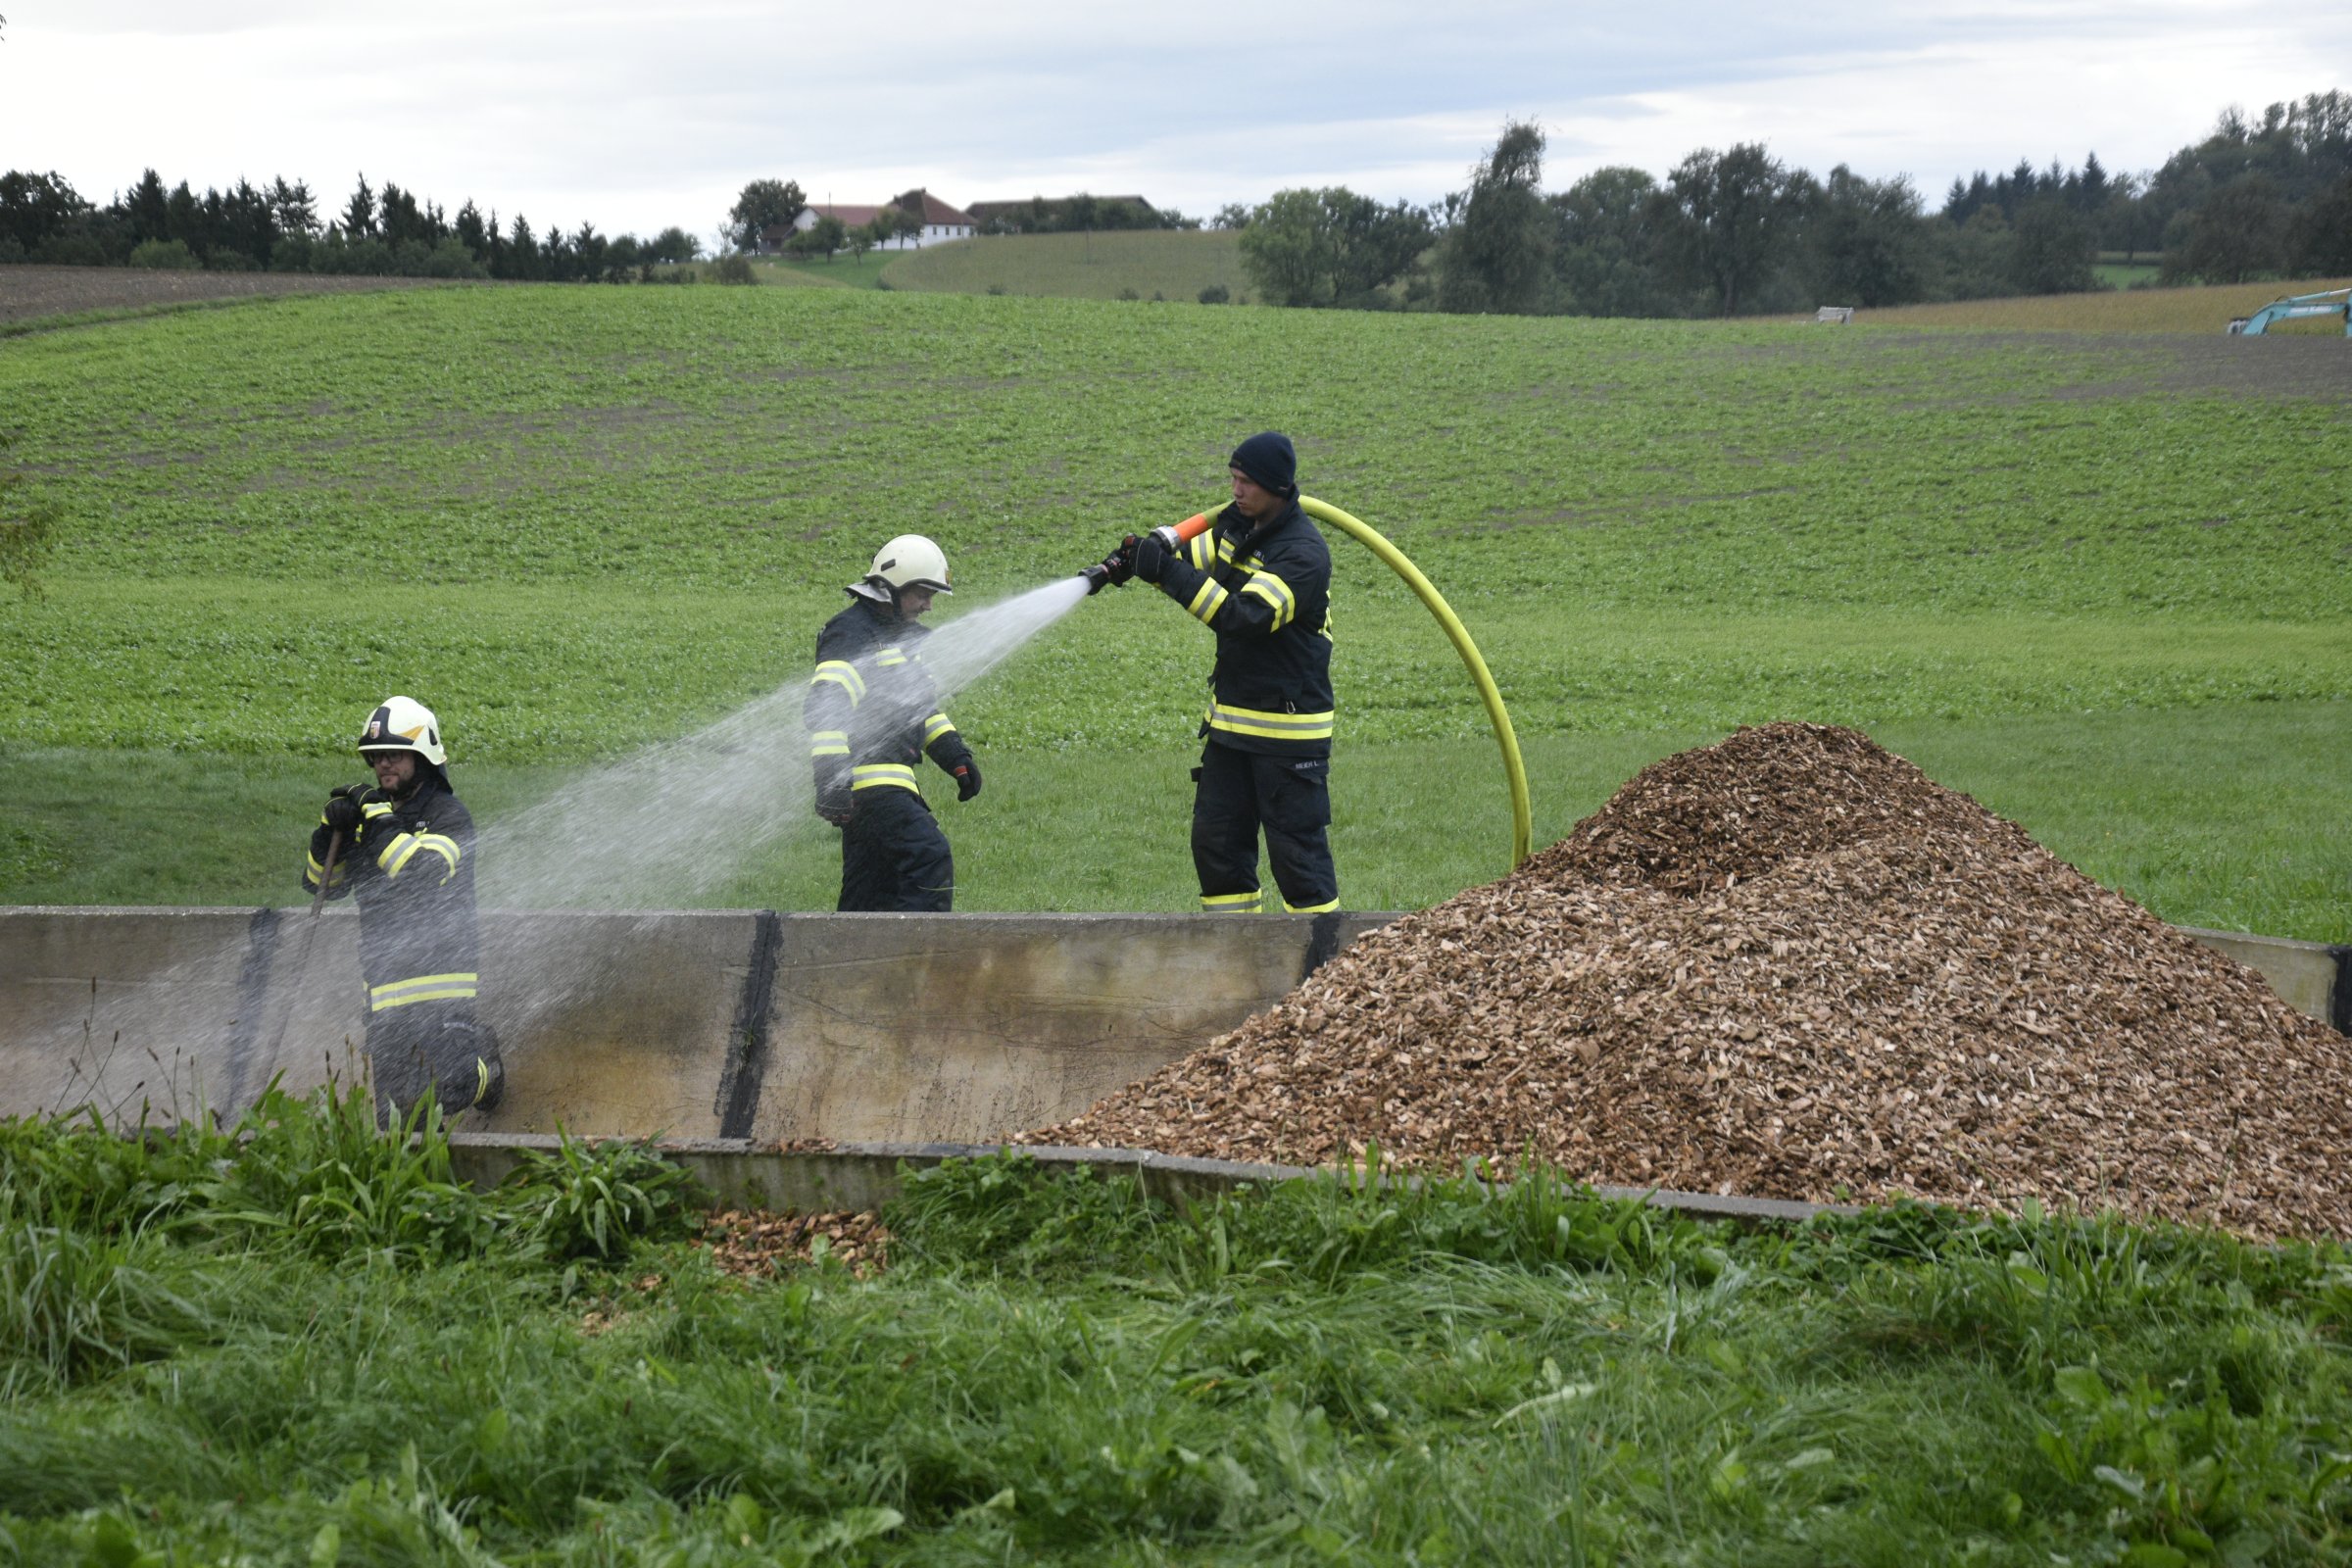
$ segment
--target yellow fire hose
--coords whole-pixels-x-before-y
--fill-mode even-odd
[[[1526,860],[1531,849],[1531,808],[1522,759],[1501,696],[1484,661],[1463,624],[1441,593],[1400,550],[1374,529],[1340,508],[1301,494],[1298,505],[1310,516],[1345,531],[1363,544],[1404,581],[1439,621],[1464,662],[1484,704],[1501,752],[1513,816],[1512,867]],[[1189,539],[1205,528],[1226,504],[1222,502],[1168,531],[1178,539]]]

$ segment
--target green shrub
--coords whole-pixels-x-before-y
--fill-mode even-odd
[[[759,280],[747,257],[740,254],[731,254],[717,260],[711,270],[714,280],[722,284],[749,285],[757,284]]]
[[[690,1175],[643,1144],[624,1140],[585,1141],[564,1136],[553,1152],[528,1152],[502,1193],[508,1215],[521,1237],[557,1258],[612,1258],[623,1252],[634,1239],[660,1239],[684,1235],[689,1217],[709,1202]]]
[[[208,1223],[223,1234],[259,1241],[277,1237],[320,1257],[373,1251],[403,1262],[432,1263],[477,1253],[496,1236],[496,1218],[481,1197],[454,1179],[439,1105],[428,1099],[410,1119],[403,1136],[386,1137],[377,1130],[372,1097],[363,1085],[342,1093],[331,1083],[308,1102],[296,1101],[272,1086],[237,1128],[243,1148],[207,1192]]]
[[[173,240],[149,240],[135,247],[129,255],[128,265],[134,268],[176,270],[197,270],[203,268],[202,262],[183,241]]]

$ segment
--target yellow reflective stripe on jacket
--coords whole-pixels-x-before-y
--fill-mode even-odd
[[[1213,548],[1210,529],[1183,542],[1182,548],[1187,562],[1198,569],[1207,569],[1210,559],[1210,553]]]
[[[864,679],[850,662],[839,661],[826,661],[818,664],[811,679],[811,685],[829,682],[839,685],[849,694],[854,705],[861,702],[865,691]]]
[[[404,832],[390,840],[376,858],[376,863],[390,877],[397,877],[400,868],[416,850],[417,844],[416,835]]]
[[[898,787],[920,793],[913,768],[906,764],[869,763],[854,765],[852,790],[881,787]]]
[[[927,747],[944,735],[956,733],[956,725],[943,713],[936,713],[927,718],[922,744]]]
[[[1212,623],[1217,611],[1221,609],[1229,596],[1224,587],[1212,578],[1204,581],[1197,594],[1187,607],[1188,612],[1205,624]]]
[[[1259,597],[1273,609],[1272,629],[1278,629],[1287,624],[1296,614],[1297,605],[1295,594],[1283,579],[1269,572],[1259,571],[1253,573],[1239,591]]]
[[[444,864],[441,881],[446,883],[456,870],[462,853],[455,841],[444,835],[429,833],[421,834],[402,833],[393,839],[377,857],[377,863],[390,881],[402,876],[415,856],[420,852],[429,852],[441,857]]]
[[[324,869],[317,857],[306,852],[306,883],[315,887],[319,881]],[[338,858],[331,876],[327,878],[329,887],[340,885],[347,876],[347,862]]]
[[[372,1012],[422,1002],[440,1000],[463,1000],[476,998],[477,973],[466,972],[419,976],[369,988],[369,1007]]]
[[[1294,906],[1285,899],[1283,903],[1283,911],[1291,913],[1319,913],[1337,910],[1340,906],[1340,901],[1336,897],[1328,902],[1310,906]]]
[[[815,757],[837,756],[846,757],[850,755],[850,750],[847,731],[812,731],[810,738],[810,756]]]
[[[910,661],[899,645],[889,645],[880,649],[875,656],[876,666],[889,667],[903,665]]]
[[[1218,895],[1200,895],[1200,904],[1203,911],[1233,912],[1258,910],[1261,894],[1253,891],[1249,893]]]
[[[418,836],[418,848],[441,856],[447,864],[440,880],[445,884],[456,873],[463,853],[457,842],[451,837],[436,833],[426,833]]]
[[[1335,712],[1329,710],[1312,713],[1272,712],[1229,706],[1211,701],[1206,720],[1211,729],[1259,738],[1286,740],[1314,740],[1331,738],[1334,732]]]

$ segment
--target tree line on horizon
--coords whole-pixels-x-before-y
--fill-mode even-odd
[[[692,261],[703,255],[700,241],[677,225],[642,241],[630,233],[607,237],[586,221],[573,231],[552,226],[541,236],[520,213],[508,223],[467,200],[454,215],[388,180],[378,192],[363,174],[341,210],[325,216],[306,181],[277,177],[260,186],[242,179],[229,189],[195,192],[185,180],[169,189],[151,167],[132,187],[101,206],[85,199],[58,174],[12,171],[0,176],[0,262],[548,281],[654,281],[658,265]]]
[[[2156,260],[2162,283],[2220,282],[2352,273],[2352,94],[2334,90],[2270,106],[2258,120],[2227,110],[2209,135],[2144,174],[2110,174],[2092,152],[2077,169],[2022,161],[2011,171],[1954,180],[1939,211],[1931,212],[1907,175],[1873,180],[1840,164],[1824,178],[1775,160],[1762,143],[1693,151],[1661,181],[1639,168],[1603,168],[1553,193],[1541,185],[1545,137],[1536,122],[1509,121],[1464,189],[1427,206],[1381,202],[1343,187],[1285,189],[1252,209],[1226,208],[1217,224],[1240,229],[1244,262],[1266,302],[1291,306],[1635,317],[1779,314],[1832,304],[1865,307],[2101,288],[2095,268],[2102,251]]]
[[[1227,204],[1209,224],[1239,231],[1243,261],[1265,302],[1289,306],[1638,317],[1761,314],[2097,289],[2100,253],[2155,258],[2163,283],[2352,274],[2352,93],[2335,90],[2270,105],[2259,118],[2225,110],[2208,135],[2145,173],[2110,173],[2092,152],[2080,167],[2019,165],[1955,181],[1933,212],[1907,175],[1875,180],[1839,164],[1824,178],[1781,163],[1759,142],[1691,152],[1661,180],[1637,168],[1603,168],[1555,192],[1542,187],[1544,133],[1534,122],[1508,122],[1462,190],[1426,206],[1381,202],[1342,186],[1287,189],[1254,206]],[[153,171],[101,207],[55,173],[0,173],[0,261],[551,281],[661,281],[704,254],[699,239],[675,224],[647,239],[505,221],[468,200],[454,214],[389,181],[376,191],[364,176],[340,210],[326,215],[305,181],[278,179],[199,193]],[[1200,226],[1200,220],[1083,194],[1031,205],[993,226],[1016,232]],[[720,225],[722,247],[753,251],[766,227],[789,225],[808,205],[795,180],[751,180]],[[796,256],[856,253],[920,227],[920,218],[887,205],[870,224],[848,226],[829,215],[784,244]],[[720,269],[729,281],[751,281],[745,263],[729,258]]]

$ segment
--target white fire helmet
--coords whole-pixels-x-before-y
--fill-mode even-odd
[[[416,753],[436,768],[446,764],[446,755],[435,714],[416,700],[405,696],[392,696],[374,710],[367,721],[356,749],[364,756],[371,753],[404,751]]]
[[[851,590],[880,601],[894,601],[898,593],[910,588],[924,589],[938,595],[952,592],[948,563],[940,547],[928,537],[910,534],[893,538],[876,553],[863,582]]]

